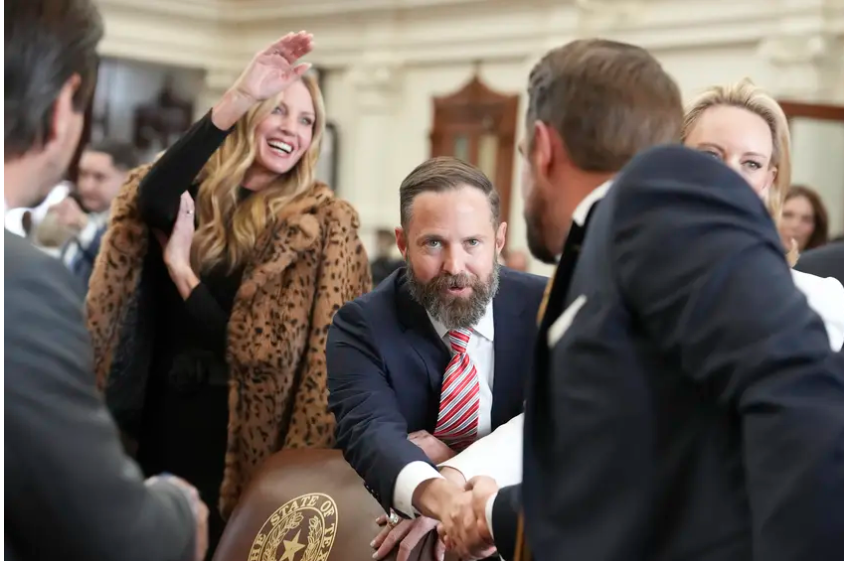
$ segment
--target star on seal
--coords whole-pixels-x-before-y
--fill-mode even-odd
[[[320,493],[312,493],[297,497],[289,501],[277,509],[266,521],[256,536],[250,549],[248,561],[327,561],[336,536],[338,520],[338,510],[335,502],[330,496]],[[304,531],[306,538],[306,543],[299,541]]]

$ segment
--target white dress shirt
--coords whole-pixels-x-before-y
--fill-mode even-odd
[[[829,337],[831,348],[836,351],[841,350],[844,343],[844,287],[837,279],[830,277],[825,278],[798,271],[792,269],[792,276],[797,288],[801,290],[807,298],[809,306],[817,312],[823,320]]]
[[[474,327],[466,350],[476,368],[479,384],[479,400],[478,439],[490,434],[491,426],[492,392],[494,373],[494,327],[492,302],[490,301],[483,316]],[[427,462],[416,461],[407,465],[400,471],[395,483],[393,503],[395,509],[407,515],[416,515],[411,501],[415,490],[421,483],[430,479],[443,477]],[[448,329],[429,314],[429,318],[437,333],[449,349],[451,348],[448,338]]]
[[[52,190],[41,204],[33,208],[9,208],[7,205],[4,210],[4,223],[7,230],[21,237],[27,237],[23,227],[23,217],[26,212],[31,212],[32,225],[33,231],[43,219],[50,207],[60,202],[67,196],[71,188],[71,184],[67,182],[61,182]]]

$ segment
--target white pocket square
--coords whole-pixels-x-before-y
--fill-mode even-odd
[[[586,295],[581,295],[570,304],[570,305],[550,327],[547,333],[548,348],[553,348],[559,341],[567,331],[571,325],[576,315],[585,304],[587,300]]]

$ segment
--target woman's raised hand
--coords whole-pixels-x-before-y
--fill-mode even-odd
[[[257,53],[232,88],[243,97],[255,103],[271,98],[279,93],[292,83],[299,79],[312,65],[305,63],[298,63],[299,59],[311,52],[313,45],[313,35],[304,31],[296,33],[289,33],[263,50]]]

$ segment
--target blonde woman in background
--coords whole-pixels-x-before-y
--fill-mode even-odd
[[[137,459],[146,473],[171,472],[194,483],[209,506],[219,502],[221,513],[211,517],[209,559],[223,530],[225,516],[231,512],[255,468],[268,456],[283,447],[331,447],[334,421],[327,408],[324,349],[326,334],[336,308],[370,289],[368,259],[358,237],[358,217],[354,209],[313,178],[326,119],[318,85],[298,60],[312,49],[312,37],[304,32],[289,34],[258,54],[223,98],[152,166],[135,171],[115,203],[111,223],[92,277],[88,301],[89,327],[93,337],[98,383],[128,442],[137,445]]]
[[[686,145],[719,159],[739,173],[764,201],[775,221],[779,222],[785,200],[791,184],[791,167],[790,136],[787,119],[778,103],[747,79],[733,85],[712,87],[696,98],[687,110],[683,130],[683,140]],[[806,296],[810,305],[824,320],[833,350],[841,349],[844,342],[844,287],[835,278],[822,278],[792,269],[795,284]],[[788,250],[789,260],[793,266],[799,256],[795,245]]]

